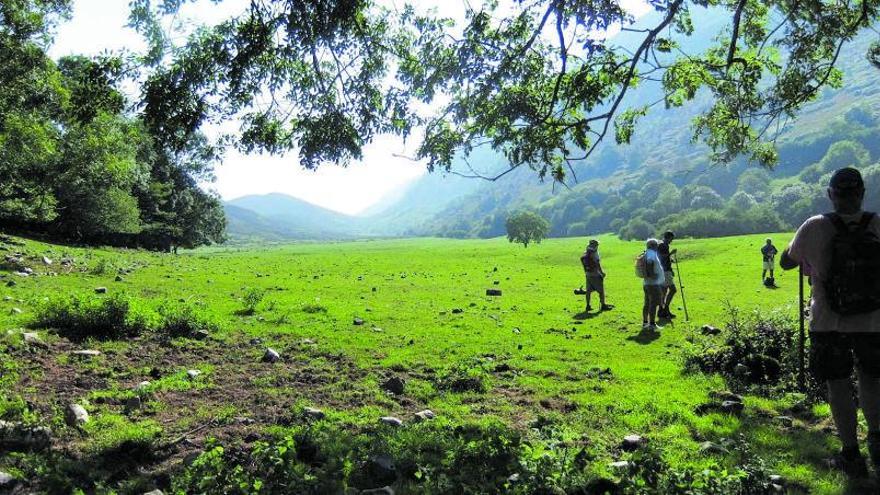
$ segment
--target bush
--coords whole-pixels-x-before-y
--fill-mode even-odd
[[[171,337],[187,337],[192,336],[201,331],[214,332],[218,330],[219,325],[202,312],[197,310],[189,305],[165,305],[160,308],[159,312],[162,318],[160,330],[165,334]]]
[[[799,359],[797,322],[795,318],[778,312],[766,314],[756,311],[744,317],[736,308],[728,308],[730,321],[720,336],[697,339],[685,355],[685,367],[689,370],[721,374],[732,388],[765,395],[794,391],[798,388]],[[818,397],[819,386],[810,382],[809,387],[814,397]],[[806,347],[805,356],[810,351]]]
[[[36,328],[57,328],[60,334],[72,340],[84,340],[88,338],[107,339],[116,339],[137,336],[153,327],[152,316],[135,302],[122,295],[115,295],[108,298],[102,298],[75,296],[71,298],[50,300],[40,311],[39,315],[31,325]]]
[[[263,300],[265,296],[265,291],[257,288],[250,288],[246,290],[242,300],[243,308],[236,313],[240,315],[252,315],[256,312],[259,305]]]

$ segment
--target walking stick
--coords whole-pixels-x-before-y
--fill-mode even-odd
[[[802,392],[805,388],[805,318],[804,283],[803,268],[799,265],[799,332],[798,355],[798,386]]]
[[[672,257],[676,267],[677,276],[681,295],[682,304],[685,314],[685,320],[689,322],[689,316],[686,303],[684,288],[681,274],[680,265],[677,259],[677,256]]]

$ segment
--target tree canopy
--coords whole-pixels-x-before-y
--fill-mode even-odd
[[[171,46],[170,37],[160,29],[162,17],[172,15],[188,0],[133,1],[132,22],[152,43],[148,61],[156,65],[143,86],[144,118],[164,143],[174,149],[207,122],[234,116],[242,122],[239,134],[227,138],[245,151],[298,152],[302,166],[313,168],[325,162],[345,163],[361,156],[362,147],[382,132],[407,136],[423,132],[417,155],[431,168],[449,169],[455,157],[466,157],[476,148],[487,145],[505,154],[511,168],[486,178],[493,179],[523,165],[562,182],[575,174],[573,164],[590,156],[607,137],[624,144],[631,140],[639,119],[657,106],[680,107],[705,94],[712,102],[693,122],[693,138],[709,146],[713,162],[724,162],[744,154],[754,161],[771,167],[778,160],[773,141],[780,126],[826,88],[840,86],[843,76],[836,66],[842,46],[878,19],[878,1],[795,2],[786,0],[653,0],[647,3],[652,11],[637,21],[619,0],[599,3],[585,0],[491,1],[466,9],[463,26],[408,6],[394,11],[368,0],[254,1],[241,13],[215,26],[199,29],[180,47]],[[634,86],[656,84],[663,95],[655,101],[630,103],[625,96]],[[681,42],[690,37],[712,40],[701,53],[685,53]],[[720,25],[695,25],[692,12],[709,8]],[[623,28],[627,43],[606,34],[617,26]],[[880,68],[880,47],[874,46],[867,55]],[[425,113],[412,110],[426,105],[434,110]]]
[[[156,139],[148,122],[128,110],[129,103],[118,87],[125,76],[125,62],[115,55],[92,58],[73,56],[54,61],[46,54],[54,26],[69,15],[70,3],[64,0],[17,0],[0,5],[0,101],[0,225],[47,232],[77,241],[141,246],[165,250],[178,246],[191,247],[223,240],[224,222],[219,199],[199,189],[197,180],[210,168],[212,154],[197,132],[188,135],[174,151]]]
[[[513,214],[508,217],[506,224],[507,236],[510,243],[521,243],[525,248],[531,243],[539,244],[543,239],[549,235],[550,226],[549,222],[539,215],[535,213],[527,211],[521,211]]]

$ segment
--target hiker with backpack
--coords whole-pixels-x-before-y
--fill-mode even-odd
[[[658,311],[658,317],[670,319],[677,317],[669,309],[672,301],[677,291],[675,284],[675,275],[673,268],[672,256],[677,253],[677,249],[670,249],[671,244],[675,238],[675,234],[671,231],[666,231],[663,235],[663,240],[659,243],[657,251],[664,274],[664,280],[662,288],[663,295],[662,295],[660,307]]]
[[[858,380],[858,405],[862,410],[868,427],[867,448],[876,471],[880,472],[880,219],[874,214],[861,211],[865,190],[861,174],[854,168],[843,168],[832,175],[827,193],[834,207],[833,213],[811,217],[798,230],[787,249],[781,255],[780,266],[787,270],[801,266],[808,275],[813,289],[810,311],[810,368],[817,380],[826,381],[830,408],[843,449],[833,459],[833,464],[853,476],[865,476],[868,468],[859,448],[857,433],[857,405],[853,398],[851,375],[855,367]]]
[[[636,275],[643,279],[644,302],[643,307],[643,330],[655,331],[663,328],[656,324],[657,311],[662,302],[663,294],[663,287],[665,283],[665,274],[657,251],[659,243],[656,239],[648,239],[646,243],[646,250],[636,258]]]
[[[581,257],[581,262],[585,272],[586,278],[586,305],[585,312],[591,311],[591,297],[593,292],[598,292],[600,303],[600,311],[612,310],[612,306],[606,304],[605,296],[604,283],[605,273],[601,266],[601,261],[598,250],[599,244],[597,240],[591,239],[588,244],[585,251]]]
[[[775,287],[774,266],[776,256],[778,252],[777,248],[772,243],[771,239],[767,237],[765,244],[761,249],[761,253],[763,258],[763,262],[762,283],[768,287]],[[767,279],[767,273],[771,276]]]

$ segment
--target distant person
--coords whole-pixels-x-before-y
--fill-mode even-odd
[[[771,239],[767,237],[765,245],[761,248],[761,252],[763,259],[763,263],[762,282],[769,287],[775,286],[774,268],[775,258],[778,253],[777,248],[772,243]],[[766,276],[769,271],[769,280]]]
[[[858,373],[858,399],[868,427],[867,447],[875,470],[880,466],[880,221],[875,214],[861,211],[865,190],[861,174],[854,168],[845,168],[836,171],[831,178],[827,193],[835,212],[809,218],[798,230],[791,243],[781,256],[780,266],[787,270],[801,265],[810,278],[813,294],[810,310],[810,367],[816,378],[827,383],[829,403],[843,450],[832,459],[835,466],[854,476],[867,475],[866,463],[860,452],[857,436],[857,405],[854,399],[850,378],[855,367]]]
[[[644,302],[643,307],[643,322],[642,329],[652,331],[663,329],[656,324],[657,312],[663,296],[663,287],[665,280],[665,276],[657,250],[659,243],[656,239],[648,239],[646,243],[646,251],[637,258],[636,267],[637,275],[643,279]]]
[[[663,239],[658,246],[657,251],[664,274],[664,280],[662,290],[661,304],[658,313],[658,317],[671,319],[677,316],[670,311],[671,303],[677,291],[675,284],[675,274],[673,270],[672,256],[677,253],[677,249],[670,249],[671,244],[675,238],[675,234],[671,231],[666,231],[663,235]]]
[[[594,239],[589,241],[588,245],[584,253],[581,257],[581,261],[586,274],[586,312],[592,311],[591,302],[592,292],[598,293],[600,302],[600,310],[604,311],[612,309],[612,306],[606,304],[604,285],[605,271],[602,269],[600,256],[598,250],[599,242]]]

